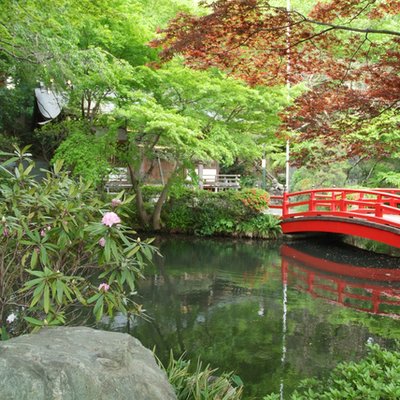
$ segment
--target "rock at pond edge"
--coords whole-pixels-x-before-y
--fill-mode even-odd
[[[151,351],[145,348],[138,340],[127,334],[102,331],[84,327],[58,327],[43,329],[39,333],[25,335],[0,343],[0,399],[15,400],[151,400],[176,400],[176,395],[165,374],[158,366]]]

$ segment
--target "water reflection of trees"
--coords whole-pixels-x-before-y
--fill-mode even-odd
[[[130,332],[150,348],[156,346],[158,356],[166,361],[172,348],[177,357],[184,351],[192,359],[200,358],[205,362],[224,371],[235,370],[246,383],[246,397],[259,397],[272,391],[279,391],[280,380],[284,376],[285,394],[289,393],[301,378],[329,372],[338,362],[360,358],[365,352],[364,344],[371,335],[370,331],[357,323],[362,314],[376,323],[376,316],[358,313],[310,296],[307,292],[288,284],[288,328],[286,337],[287,357],[282,365],[282,268],[278,244],[263,242],[240,242],[225,240],[180,240],[164,240],[160,245],[163,258],[156,261],[154,270],[140,286],[139,291],[151,322],[137,321]]]

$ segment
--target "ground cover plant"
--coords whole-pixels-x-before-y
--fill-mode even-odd
[[[303,381],[299,388],[290,396],[290,400],[362,400],[371,399],[394,400],[400,398],[400,385],[399,381],[400,373],[400,353],[397,351],[391,351],[385,350],[377,344],[368,344],[369,354],[365,358],[358,362],[354,362],[340,363],[325,380],[315,379],[310,379]],[[276,400],[280,399],[280,394],[274,394],[264,397],[264,400]]]

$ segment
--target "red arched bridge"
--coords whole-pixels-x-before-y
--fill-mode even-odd
[[[281,209],[281,224],[283,233],[290,234],[313,232],[325,232],[357,236],[377,241],[400,248],[400,189],[347,189],[329,188],[331,189],[315,189],[298,192],[286,193],[282,196],[271,196],[271,202],[270,209]]]

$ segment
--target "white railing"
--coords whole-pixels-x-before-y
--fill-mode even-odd
[[[201,185],[203,189],[210,190],[217,192],[221,190],[225,190],[229,189],[238,190],[240,189],[240,175],[226,174],[218,174],[216,175],[203,175]]]
[[[132,187],[132,183],[130,181],[128,177],[128,173],[127,168],[122,167],[120,168],[114,168],[112,172],[109,174],[107,182],[105,184],[105,188],[108,193],[112,193],[120,191],[124,189],[128,189]]]

